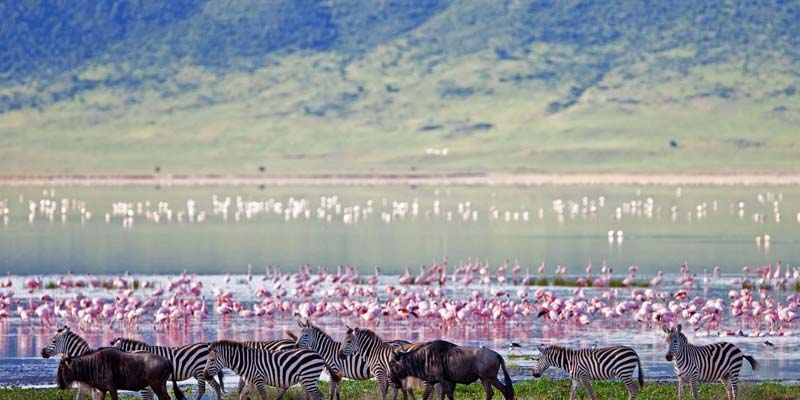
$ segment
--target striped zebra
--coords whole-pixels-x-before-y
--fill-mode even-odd
[[[297,348],[294,340],[286,339],[276,339],[278,340],[266,341],[250,341],[238,342],[245,345],[245,346],[264,350],[275,351],[281,351],[292,350]],[[221,375],[221,372],[223,368],[221,365],[217,364],[211,367],[209,374],[211,376]],[[245,379],[240,376],[238,384],[238,393],[242,393],[246,385]],[[281,396],[285,393],[286,389],[281,392]]]
[[[674,362],[674,368],[679,380],[678,385],[679,400],[684,398],[684,386],[690,383],[692,391],[692,399],[697,400],[698,396],[697,386],[699,382],[711,382],[720,381],[726,388],[728,400],[736,400],[738,396],[738,381],[743,359],[747,359],[754,371],[758,369],[759,365],[753,357],[745,355],[736,345],[728,342],[721,342],[700,346],[696,346],[689,343],[686,337],[681,331],[682,327],[679,323],[676,328],[661,327],[667,335],[666,340],[668,348],[665,360]]]
[[[394,393],[393,399],[397,399],[397,390],[402,389],[405,397],[409,393],[414,398],[413,392],[408,388],[404,387],[400,382],[393,382],[389,375],[390,369],[389,364],[393,359],[395,350],[411,350],[416,345],[406,341],[385,341],[372,331],[367,329],[351,328],[348,325],[345,339],[340,346],[340,356],[346,358],[356,355],[360,355],[366,362],[370,371],[378,382],[381,393],[381,400],[385,400],[390,382],[393,383]]]
[[[618,378],[624,383],[628,391],[630,400],[635,400],[638,391],[644,384],[642,367],[638,354],[630,347],[622,346],[588,349],[572,349],[559,346],[538,346],[540,355],[534,359],[533,370],[533,376],[539,378],[545,370],[551,366],[560,368],[569,374],[572,380],[570,399],[574,400],[579,385],[584,387],[592,400],[596,399],[592,387],[592,380]],[[638,366],[638,384],[634,381],[633,372]]]
[[[94,351],[82,337],[72,331],[67,325],[62,328],[59,328],[51,340],[49,345],[42,349],[41,354],[42,358],[49,358],[57,355],[62,354],[68,357],[78,357],[90,353]],[[85,391],[91,394],[93,399],[96,398],[94,390],[91,386],[78,383],[78,390],[76,400],[82,400]]]
[[[340,357],[341,343],[335,340],[323,330],[306,319],[305,323],[297,321],[301,331],[297,339],[297,347],[313,350],[323,356],[329,364],[337,366],[342,372],[342,377],[354,380],[367,380],[373,377],[368,364],[360,354],[353,354],[344,358]],[[398,382],[393,388],[393,398],[397,399],[398,389],[403,388],[404,399],[408,394],[414,399],[413,391],[408,387],[410,382]],[[407,341],[396,339],[385,341],[395,349],[410,350],[414,345]],[[340,380],[332,377],[331,383],[332,387],[331,393],[331,400],[335,395],[336,399],[340,400],[339,384]],[[413,380],[411,377],[408,381]]]
[[[197,393],[196,400],[201,399],[206,391],[206,381],[215,391],[218,399],[222,400],[223,383],[222,369],[218,370],[219,384],[213,379],[205,379],[203,372],[208,356],[208,343],[198,343],[177,347],[154,346],[144,342],[128,338],[119,337],[111,341],[111,346],[127,352],[144,351],[156,354],[165,358],[173,364],[173,372],[175,380],[181,381],[193,378],[197,379]],[[143,399],[148,400],[152,399],[152,392],[144,389],[141,393]]]
[[[209,377],[215,368],[229,368],[246,381],[247,385],[245,391],[240,393],[240,399],[244,399],[250,388],[254,386],[258,391],[262,400],[266,400],[266,385],[285,389],[280,392],[278,399],[281,400],[287,388],[299,383],[303,387],[306,399],[321,400],[322,394],[317,385],[320,376],[326,365],[324,360],[318,353],[304,349],[298,349],[282,351],[271,351],[247,346],[243,343],[233,341],[222,340],[208,343],[208,356],[203,375]]]

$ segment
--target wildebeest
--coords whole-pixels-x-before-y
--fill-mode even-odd
[[[461,346],[442,340],[435,340],[408,351],[399,350],[394,352],[394,358],[390,364],[392,380],[400,380],[410,377],[418,377],[427,383],[423,399],[428,399],[436,383],[441,384],[441,400],[446,395],[450,400],[454,400],[454,394],[455,384],[469,384],[480,379],[486,393],[486,400],[492,399],[493,393],[492,386],[498,388],[506,400],[513,400],[515,396],[512,382],[503,358],[495,351],[482,347],[478,348]],[[501,367],[504,375],[504,384],[499,381],[498,374]]]
[[[56,383],[59,389],[65,390],[74,382],[80,382],[98,389],[101,393],[101,400],[105,398],[106,392],[110,392],[112,400],[118,400],[117,390],[139,391],[149,387],[157,395],[159,400],[169,400],[166,383],[170,376],[173,375],[173,387],[177,400],[185,400],[184,395],[178,386],[173,374],[172,365],[168,360],[155,354],[143,352],[137,353],[128,353],[112,348],[103,348],[76,358],[63,358],[58,367]]]

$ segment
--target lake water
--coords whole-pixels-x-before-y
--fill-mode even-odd
[[[39,289],[29,296],[23,282],[33,275],[45,283],[57,282],[68,271],[87,280],[87,273],[109,280],[124,272],[159,287],[181,271],[199,274],[208,306],[213,300],[212,288],[228,289],[247,308],[259,301],[253,294],[266,268],[280,265],[282,272],[297,272],[299,265],[326,266],[334,272],[338,265],[353,265],[365,278],[376,264],[384,272],[376,291],[397,284],[397,276],[408,266],[415,275],[419,267],[447,257],[453,267],[471,258],[489,261],[493,271],[505,260],[517,261],[533,275],[541,262],[546,260],[548,277],[556,265],[566,266],[569,279],[582,275],[589,258],[598,274],[602,259],[614,268],[616,278],[623,278],[630,265],[638,265],[640,276],[651,277],[661,270],[668,275],[664,289],[674,294],[676,273],[685,261],[700,281],[719,265],[724,278],[714,279],[708,290],[694,287],[692,295],[726,298],[731,281],[745,265],[755,267],[780,262],[791,269],[800,262],[800,188],[600,187],[476,188],[472,187],[241,188],[0,188],[0,271],[11,273],[17,299],[23,303],[46,292],[61,299],[80,294],[113,300],[119,292],[103,288]],[[629,343],[640,352],[648,380],[674,380],[671,364],[665,362],[662,332],[630,320],[609,322],[599,319],[586,326],[547,323],[534,317],[467,324],[441,324],[411,320],[366,324],[386,337],[422,340],[445,338],[466,345],[486,345],[507,354],[511,340],[523,345],[512,362],[514,379],[529,378],[530,361],[525,359],[540,342],[582,346]],[[172,345],[216,339],[269,339],[281,337],[286,328],[296,329],[294,315],[285,313],[252,322],[235,315],[223,316],[211,313],[207,319],[175,329],[153,328],[152,318],[133,326],[95,326],[82,333],[93,346],[105,345],[115,336],[134,336],[159,344]],[[23,322],[13,311],[9,318],[0,318],[0,384],[45,385],[52,383],[56,362],[37,357],[55,330],[34,321]],[[758,358],[765,369],[754,374],[746,366],[743,379],[800,380],[798,337],[791,325],[784,336],[768,338],[774,346],[766,346],[762,337],[727,337]],[[476,290],[488,297],[492,290],[516,291],[515,286],[469,284],[445,286],[444,298],[467,298]],[[341,339],[345,324],[360,321],[327,315],[317,322]],[[248,283],[241,274],[226,282],[224,273],[243,274],[251,264],[257,279]],[[337,296],[318,292],[312,300],[335,300]],[[700,335],[690,340],[700,343],[722,339]],[[566,297],[573,288],[550,288]],[[600,289],[587,289],[586,297],[600,296]],[[738,328],[728,320],[722,328]],[[774,294],[783,300],[788,292]],[[149,290],[134,295],[146,297]]]
[[[518,259],[523,266],[535,266],[544,260],[580,271],[590,258],[596,263],[604,259],[620,269],[636,264],[643,273],[670,272],[686,261],[698,272],[719,265],[725,273],[739,271],[743,265],[762,265],[781,260],[793,264],[800,261],[800,188],[551,187],[521,188],[420,187],[302,188],[253,189],[224,187],[218,188],[72,188],[43,189],[0,188],[0,198],[9,212],[0,228],[0,271],[35,273],[81,272],[114,273],[123,271],[168,273],[187,270],[198,273],[225,272],[244,273],[249,263],[259,272],[269,265],[279,265],[288,271],[302,264],[335,266],[349,264],[367,272],[376,264],[386,272],[396,273],[448,256],[452,263],[476,257],[496,265],[507,259]],[[219,203],[228,203],[225,215],[213,203],[214,195]],[[623,232],[621,243],[616,236],[609,241],[608,231]],[[31,217],[32,203],[37,207]]]

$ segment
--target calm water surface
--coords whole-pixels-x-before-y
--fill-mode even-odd
[[[673,270],[687,260],[696,272],[719,265],[726,272],[737,272],[745,265],[800,262],[800,188],[702,188],[633,187],[447,188],[269,188],[263,189],[222,188],[58,188],[53,190],[0,188],[0,199],[8,212],[0,228],[0,270],[15,273],[99,272],[114,273],[123,271],[157,273],[188,271],[202,273],[225,271],[243,273],[249,263],[259,272],[269,265],[281,265],[286,271],[302,264],[333,266],[346,263],[366,271],[379,264],[385,272],[397,273],[448,256],[452,263],[470,257],[484,259],[496,266],[505,259],[517,259],[525,266],[537,266],[542,260],[579,270],[590,258],[597,263],[603,259],[620,268],[635,264],[645,273]],[[44,201],[53,201],[52,216],[42,212]],[[622,241],[608,235],[609,231],[622,231]],[[220,203],[228,202],[227,207],[215,207],[214,198]],[[769,246],[765,246],[764,234],[769,236]],[[114,204],[125,204],[131,208],[127,210]]]

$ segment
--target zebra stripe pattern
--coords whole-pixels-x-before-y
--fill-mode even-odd
[[[668,348],[665,360],[674,362],[675,371],[679,379],[678,386],[679,398],[684,399],[684,386],[690,383],[694,400],[698,398],[697,386],[699,382],[709,382],[720,381],[726,388],[728,400],[736,400],[738,396],[738,381],[743,359],[747,359],[754,371],[758,369],[759,365],[753,357],[745,355],[736,345],[728,342],[721,342],[700,346],[696,346],[689,343],[686,337],[681,331],[682,326],[678,324],[676,328],[661,327],[667,335],[666,340]]]
[[[283,351],[272,351],[250,347],[238,342],[223,340],[208,344],[208,356],[204,372],[205,376],[210,376],[210,371],[215,365],[229,368],[246,381],[248,386],[255,386],[263,400],[266,400],[266,385],[285,389],[298,383],[302,385],[306,397],[315,400],[322,400],[322,395],[316,383],[326,365],[324,359],[315,352],[304,349],[298,349]],[[245,398],[246,392],[241,392],[239,398]],[[278,397],[282,398],[284,391]]]
[[[278,340],[266,341],[249,341],[239,342],[246,346],[263,350],[276,351],[281,351],[292,350],[296,348],[296,345],[294,341],[287,339],[276,339]],[[211,376],[215,376],[222,371],[223,367],[218,364],[212,367],[209,373]],[[240,394],[246,385],[244,378],[240,377],[237,387]],[[282,397],[286,390],[284,389],[280,395]]]
[[[411,349],[414,345],[406,341],[385,341],[372,331],[367,329],[351,328],[348,325],[345,339],[342,343],[340,355],[344,357],[350,357],[354,355],[360,355],[366,362],[370,370],[377,380],[381,393],[381,400],[385,400],[389,384],[391,380],[389,376],[389,364],[393,359],[393,353],[395,349]],[[405,398],[408,393],[413,397],[411,390],[403,388]],[[398,384],[394,384],[394,397],[396,400],[397,394]]]
[[[49,358],[61,354],[71,357],[76,357],[90,353],[95,350],[89,346],[85,339],[72,331],[67,325],[62,328],[59,328],[51,340],[49,345],[42,349],[41,354],[43,358]],[[95,397],[94,393],[94,389],[87,385],[77,384],[78,390],[76,397],[77,400],[83,399],[84,389],[92,394],[93,399]]]
[[[632,348],[624,346],[615,346],[603,348],[587,349],[573,349],[557,346],[539,346],[540,355],[534,360],[533,371],[534,377],[540,377],[545,370],[551,366],[562,369],[569,374],[572,380],[570,399],[574,400],[578,386],[583,386],[592,400],[594,400],[595,396],[592,387],[592,380],[607,380],[615,377],[620,379],[626,386],[630,400],[635,400],[639,388],[643,386],[643,373],[639,356]],[[634,381],[633,373],[638,366],[638,384]]]
[[[154,346],[144,342],[127,338],[116,338],[111,343],[112,347],[128,352],[139,351],[144,351],[156,354],[165,358],[172,363],[175,380],[180,381],[195,378],[197,382],[197,393],[196,400],[201,399],[206,391],[206,380],[212,387],[216,393],[218,399],[222,399],[222,386],[213,379],[205,379],[203,373],[208,356],[208,343],[198,343],[177,347]],[[142,392],[142,398],[148,400],[152,398],[152,393],[147,390]],[[218,373],[220,383],[223,379],[221,368]]]

